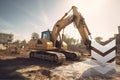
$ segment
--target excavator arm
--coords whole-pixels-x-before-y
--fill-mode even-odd
[[[91,42],[89,39],[89,35],[91,35],[91,33],[90,33],[88,28],[84,20],[84,19],[81,14],[77,11],[77,7],[73,6],[72,7],[66,14],[65,12],[65,14],[61,19],[57,21],[53,28],[52,32],[52,36],[51,34],[53,43],[55,46],[57,38],[61,30],[65,28],[65,27],[73,22],[78,30],[81,36],[83,41],[86,46],[86,47],[89,51]],[[73,11],[73,15],[71,15],[67,17],[66,17],[71,10]]]

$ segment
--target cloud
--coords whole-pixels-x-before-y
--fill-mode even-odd
[[[45,12],[46,11],[41,11],[41,16],[39,17],[40,21],[46,24],[50,23],[49,22],[49,18]]]
[[[49,27],[51,24],[50,20],[46,13],[44,12],[46,11],[41,10],[41,13],[39,17],[38,15],[39,20],[42,24],[44,27]]]
[[[25,8],[24,7],[20,5],[16,5],[17,8],[20,9],[28,15],[30,16],[30,20],[27,20],[26,23],[27,25],[31,27],[31,28],[35,30],[35,31],[32,32],[38,31],[37,32],[39,31],[48,29],[49,26],[51,26],[51,23],[49,18],[45,12],[45,11],[42,10],[44,9],[40,9],[40,11],[38,11],[32,12],[32,10],[30,11],[29,9]]]
[[[38,30],[40,26],[40,25],[37,24],[31,21],[28,21],[26,22],[27,26],[28,26],[33,29],[36,30]]]
[[[5,20],[0,17],[0,24],[1,28],[5,27],[3,28],[9,28],[7,27],[12,28],[14,27],[14,25]]]

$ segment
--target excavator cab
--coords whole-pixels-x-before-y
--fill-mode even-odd
[[[48,31],[43,31],[41,37],[42,39],[46,39],[51,41],[51,31],[47,30]]]
[[[56,41],[55,47],[59,49],[62,49],[67,50],[67,44],[63,41],[61,44],[61,36],[59,35],[57,40]],[[51,31],[49,30],[45,31],[43,31],[41,35],[41,38],[44,39],[51,41],[52,41]]]

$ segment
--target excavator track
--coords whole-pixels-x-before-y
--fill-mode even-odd
[[[42,60],[45,60],[53,62],[57,64],[61,64],[65,62],[66,58],[65,55],[59,52],[47,51],[42,51],[39,50],[35,51],[31,51],[30,54],[30,58],[38,58]]]
[[[80,58],[81,54],[78,52],[70,51],[64,50],[60,50],[59,52],[64,54],[66,58],[66,59],[71,60],[80,60]]]

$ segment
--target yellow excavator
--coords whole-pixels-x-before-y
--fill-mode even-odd
[[[29,49],[31,50],[30,53],[30,58],[38,58],[44,60],[46,60],[61,64],[67,59],[75,60],[79,60],[81,55],[80,54],[80,53],[72,51],[68,51],[67,48],[67,44],[64,42],[63,37],[64,39],[64,34],[62,34],[62,39],[60,36],[60,31],[65,29],[64,28],[66,27],[73,22],[75,26],[78,30],[81,36],[83,41],[84,41],[84,45],[85,44],[87,49],[88,49],[89,51],[91,42],[89,38],[89,37],[91,33],[90,33],[86,24],[83,17],[82,16],[77,10],[77,7],[73,6],[72,7],[66,14],[65,12],[65,15],[59,20],[58,20],[54,26],[52,31],[47,30],[47,31],[42,32],[41,37],[40,39],[31,39],[29,42]],[[68,14],[71,10],[73,11],[73,15],[67,16]],[[59,41],[58,39],[59,37]]]

